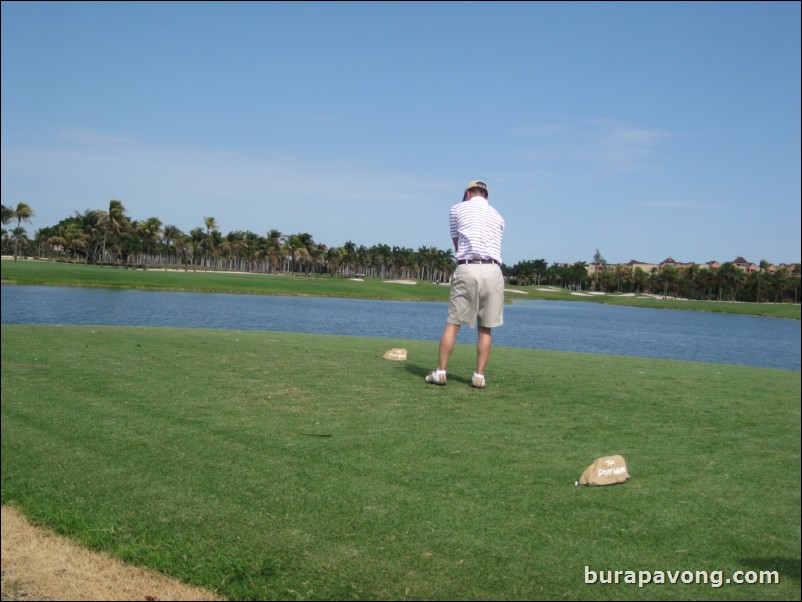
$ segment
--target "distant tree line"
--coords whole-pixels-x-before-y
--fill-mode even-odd
[[[748,274],[731,262],[725,262],[717,268],[702,267],[695,265],[678,268],[670,264],[647,272],[637,266],[634,270],[625,264],[606,265],[592,275],[583,261],[572,265],[558,264],[547,265],[545,260],[521,261],[510,269],[508,281],[521,285],[545,285],[578,290],[594,290],[607,293],[628,293],[651,294],[695,300],[708,300],[749,302],[798,303],[800,298],[800,281],[798,268],[793,275],[784,267],[772,272],[768,271],[768,262],[762,260],[759,270]]]
[[[214,217],[204,217],[203,225],[186,233],[173,225],[163,225],[159,218],[153,217],[140,221],[129,218],[125,207],[119,200],[112,200],[107,210],[87,210],[82,214],[77,212],[53,226],[39,229],[32,241],[20,225],[10,231],[2,230],[2,253],[8,255],[26,255],[105,266],[197,270],[236,271],[259,273],[291,273],[311,275],[360,276],[386,278],[407,278],[434,281],[448,281],[455,265],[453,251],[424,246],[417,249],[379,244],[368,247],[349,241],[339,247],[317,243],[309,233],[284,234],[277,230],[270,230],[263,235],[248,231],[232,231],[225,235],[220,232]],[[3,206],[3,225],[18,219],[28,222],[34,213],[28,208],[23,214],[20,206],[15,210]]]
[[[351,277],[356,276],[448,282],[455,267],[453,251],[423,246],[416,249],[378,244],[368,247],[349,241],[339,247],[317,243],[309,233],[284,234],[277,230],[269,230],[263,235],[248,231],[232,231],[225,235],[220,232],[214,217],[204,217],[203,224],[186,233],[173,225],[165,225],[155,216],[142,221],[130,219],[122,202],[113,199],[106,210],[88,210],[83,213],[75,212],[55,225],[39,229],[31,240],[21,223],[30,221],[35,213],[26,203],[20,203],[13,209],[2,205],[2,254],[15,257],[29,256],[115,267],[124,267],[278,273]],[[800,282],[797,272],[791,276],[785,268],[769,274],[762,261],[760,270],[747,274],[731,263],[724,263],[718,268],[702,268],[693,265],[681,269],[668,265],[649,273],[623,265],[607,266],[590,273],[586,262],[548,264],[544,258],[501,266],[507,282],[520,286],[549,286],[577,290],[598,290],[610,293],[643,293],[703,300],[775,302],[799,302]],[[597,251],[593,261],[597,268],[603,259]],[[4,225],[14,223],[15,227],[9,231]]]

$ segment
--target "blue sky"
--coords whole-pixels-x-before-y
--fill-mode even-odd
[[[591,261],[597,248],[610,263],[638,261],[729,261],[740,255],[751,261],[796,262],[800,261],[800,20],[799,2],[510,2],[246,2],[2,2],[2,204],[13,207],[24,201],[35,211],[28,235],[77,212],[107,208],[111,199],[122,201],[132,219],[158,218],[187,232],[214,216],[223,235],[231,231],[310,233],[317,243],[451,248],[447,213],[469,179],[484,179],[507,224],[503,250],[505,264],[536,258],[557,262]]]

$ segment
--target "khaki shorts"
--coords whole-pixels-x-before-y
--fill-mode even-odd
[[[449,302],[447,322],[456,325],[468,325],[473,329],[476,325],[478,317],[478,326],[492,328],[503,325],[504,287],[504,281],[500,266],[493,264],[464,264],[458,266],[452,278]]]

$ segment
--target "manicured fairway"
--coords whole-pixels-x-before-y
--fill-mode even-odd
[[[422,378],[436,358],[436,341],[406,341],[277,333],[143,328],[2,326],[2,500],[36,521],[87,545],[238,599],[617,599],[792,600],[800,597],[800,372],[504,348],[494,350],[485,391],[469,387],[474,347],[457,346],[447,387],[426,386]],[[608,571],[702,571],[725,578],[776,571],[780,584],[587,584],[585,576]],[[633,477],[627,484],[597,489],[574,487],[574,481],[596,456],[622,453]],[[406,363],[381,359],[390,347],[405,347],[410,354]]]

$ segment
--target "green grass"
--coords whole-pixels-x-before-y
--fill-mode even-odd
[[[721,365],[503,348],[494,349],[485,391],[468,386],[475,356],[473,345],[456,346],[447,387],[426,386],[422,376],[435,365],[436,342],[258,332],[106,327],[2,326],[2,499],[33,520],[94,548],[237,599],[371,599],[799,600],[800,594],[800,372]],[[779,585],[585,585],[585,565],[592,570],[646,570],[779,571]],[[597,456],[622,453],[633,477],[627,484],[598,488],[574,487],[574,481]],[[409,349],[406,363],[383,360],[382,353],[393,346]]]
[[[2,260],[2,281],[7,283],[95,286],[100,287],[280,295],[300,295],[378,299],[447,301],[450,287],[421,281],[414,286],[386,282],[377,278],[369,278],[362,281],[336,277],[319,277],[211,272],[142,270],[120,269],[81,264],[34,261],[18,261]],[[802,316],[801,304],[740,303],[659,299],[643,295],[629,296],[613,294],[606,295],[578,296],[570,291],[533,286],[521,287],[515,286],[511,288],[524,293],[507,293],[508,301],[516,299],[551,300],[601,303],[642,307],[743,314],[799,320]]]
[[[194,292],[215,292],[245,294],[298,295],[398,300],[448,300],[449,287],[421,282],[416,286],[384,282],[377,278],[366,279],[361,281],[342,277],[314,277],[300,276],[173,270],[168,271],[124,269],[92,265],[34,261],[14,261],[4,260],[2,264],[2,281],[10,283],[87,286],[157,290],[176,290]]]

